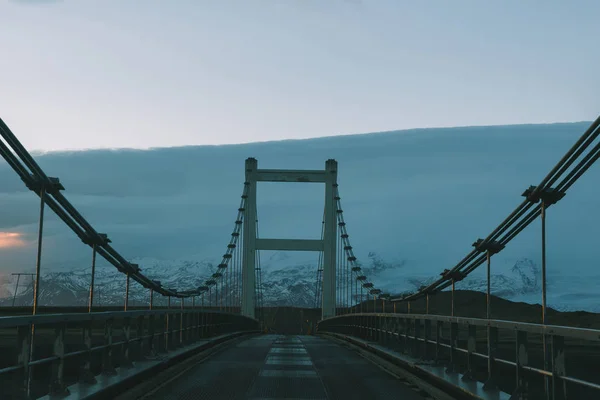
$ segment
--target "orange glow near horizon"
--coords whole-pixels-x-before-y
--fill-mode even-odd
[[[23,238],[23,234],[15,232],[0,232],[0,249],[9,248],[21,247],[25,246],[26,242]]]

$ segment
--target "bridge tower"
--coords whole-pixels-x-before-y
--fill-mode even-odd
[[[258,161],[254,158],[248,158],[245,163],[246,172],[247,198],[244,212],[242,278],[242,314],[254,318],[255,314],[255,269],[256,251],[261,250],[290,251],[323,251],[322,318],[335,316],[336,270],[336,250],[337,216],[335,193],[335,189],[337,185],[337,161],[332,159],[326,161],[324,170],[290,170],[258,169]],[[256,238],[256,210],[257,182],[290,182],[309,183],[316,182],[325,184],[325,205],[323,240]]]

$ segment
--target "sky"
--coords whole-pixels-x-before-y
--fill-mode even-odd
[[[45,151],[99,148],[143,148],[206,144],[225,144],[325,136],[415,128],[594,120],[600,104],[597,41],[600,36],[599,1],[517,0],[494,1],[306,0],[257,1],[145,0],[11,0],[0,3],[0,90],[0,115],[28,149]]]

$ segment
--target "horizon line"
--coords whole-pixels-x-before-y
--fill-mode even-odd
[[[460,129],[483,128],[513,127],[532,126],[559,125],[588,123],[592,123],[592,120],[582,120],[578,121],[563,121],[540,123],[527,123],[505,124],[489,125],[491,124],[455,126],[440,126],[411,128],[381,131],[365,132],[335,134],[331,135],[300,138],[293,138],[233,143],[211,144],[194,144],[156,147],[106,147],[84,148],[68,148],[56,150],[45,150],[35,149],[30,151],[31,154],[39,156],[63,153],[78,153],[100,151],[149,151],[167,149],[175,149],[191,147],[217,147],[238,146],[258,144],[275,143],[298,141],[302,141],[360,136],[397,133],[421,131],[428,130],[445,130]]]

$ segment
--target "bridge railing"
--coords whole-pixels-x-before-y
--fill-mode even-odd
[[[403,358],[413,365],[443,366],[446,374],[462,374],[462,380],[482,382],[484,391],[497,391],[499,387],[503,392],[513,394],[514,398],[544,398],[544,393],[549,393],[551,399],[567,399],[600,398],[600,380],[597,363],[600,352],[600,330],[485,319],[418,314],[357,313],[338,316],[323,320],[318,323],[318,333],[332,333],[361,339],[367,343],[382,347]],[[543,369],[543,347],[549,350],[550,370]],[[573,362],[569,363],[567,347],[573,352]],[[567,365],[573,369],[571,375],[567,374]],[[548,391],[544,390],[544,385],[548,385]],[[547,346],[542,346],[545,339]]]
[[[196,309],[162,309],[152,310],[85,313],[44,314],[6,317],[0,317],[0,386],[5,395],[10,390],[12,398],[37,398],[46,394],[61,395],[67,393],[67,385],[75,383],[94,384],[98,375],[116,375],[118,367],[125,368],[133,367],[135,361],[169,357],[170,352],[181,350],[198,342],[212,337],[239,332],[257,331],[259,327],[258,321],[241,315]],[[35,348],[30,347],[35,334]]]

